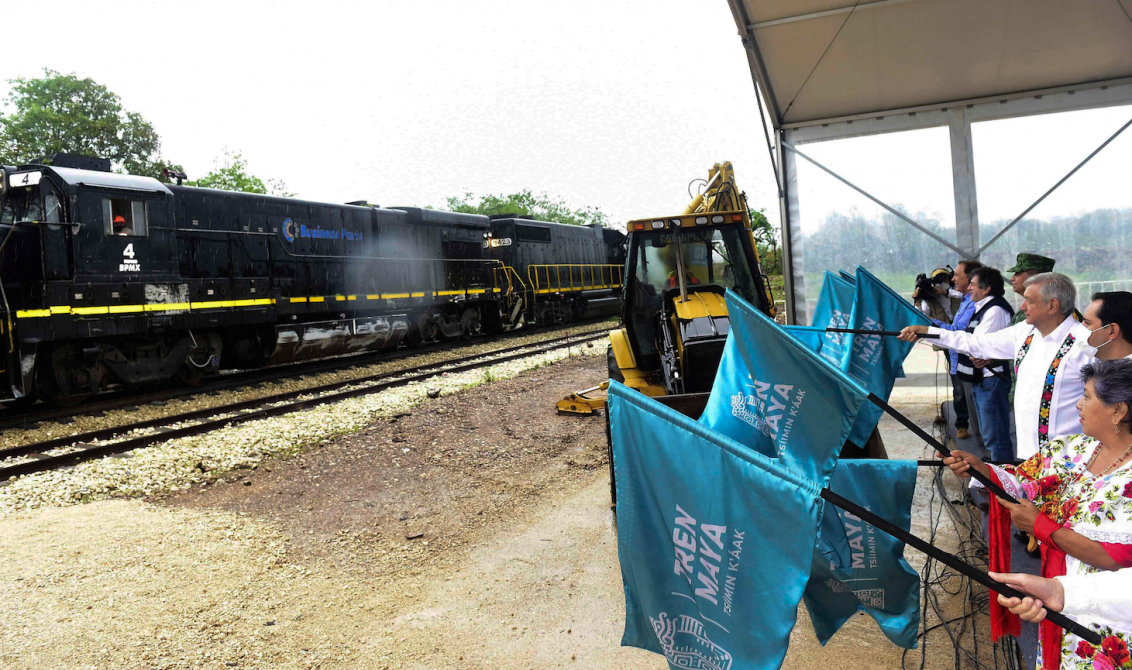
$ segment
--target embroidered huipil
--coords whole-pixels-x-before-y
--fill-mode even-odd
[[[1044,445],[1038,454],[1016,467],[992,466],[1007,493],[1017,498],[1027,498],[1056,523],[1094,541],[1116,545],[1132,545],[1132,461],[1103,477],[1096,477],[1085,466],[1101,443],[1083,434],[1056,438]],[[1061,647],[1061,669],[1066,670],[1132,668],[1127,645],[1132,626],[1132,620],[1114,620],[1107,616],[1098,616],[1090,609],[1079,605],[1074,620],[1100,632],[1104,643],[1098,648],[1069,633],[1064,634]],[[1065,560],[1066,577],[1073,579],[1103,571],[1068,555]],[[1126,605],[1120,608],[1108,608],[1107,613],[1118,612],[1132,619],[1132,609]],[[1041,657],[1039,652],[1038,668],[1045,670]],[[972,479],[971,487],[982,486]],[[1132,598],[1127,592],[1124,599]]]
[[[1081,429],[1076,403],[1082,397],[1084,388],[1080,378],[1080,368],[1093,361],[1094,349],[1087,344],[1089,331],[1073,318],[1067,318],[1045,338],[1031,325],[1023,323],[985,335],[946,331],[933,327],[927,332],[941,335],[937,344],[978,358],[1014,360],[1017,379],[1014,407],[1017,441],[1017,456],[1024,460],[1037,453],[1039,446],[1060,435],[1079,433]]]

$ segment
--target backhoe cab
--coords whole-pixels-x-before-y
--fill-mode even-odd
[[[624,289],[621,301],[621,327],[610,332],[609,376],[652,397],[706,394],[711,389],[730,328],[724,293],[729,288],[769,315],[774,316],[773,301],[761,271],[744,196],[735,189],[730,163],[713,167],[705,194],[697,197],[683,214],[673,217],[629,221]],[[608,381],[595,387],[571,394],[556,404],[559,413],[592,414],[605,407],[605,397],[595,393],[607,389]],[[670,398],[665,404],[680,404],[681,398]]]

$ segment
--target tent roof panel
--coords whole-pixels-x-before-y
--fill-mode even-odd
[[[732,0],[732,8],[743,33],[753,36],[761,59],[752,59],[753,69],[764,68],[763,78],[773,88],[778,125],[814,122],[843,116],[878,113],[898,109],[1129,77],[1132,71],[1132,0],[1096,0],[1068,3],[1058,0],[876,0],[854,6],[846,0]]]

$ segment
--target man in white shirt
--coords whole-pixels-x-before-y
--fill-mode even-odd
[[[1081,324],[1091,332],[1088,343],[1096,349],[1096,358],[1101,360],[1132,359],[1132,342],[1127,338],[1132,337],[1132,293],[1122,291],[1093,293],[1091,304],[1086,308]]]
[[[1036,453],[1040,446],[1056,436],[1079,433],[1081,429],[1076,403],[1084,393],[1079,370],[1093,359],[1096,349],[1088,344],[1090,332],[1073,318],[1076,290],[1069,277],[1056,273],[1041,273],[1026,281],[1023,308],[1027,315],[1024,323],[984,335],[962,332],[952,332],[933,327],[910,326],[903,329],[899,338],[914,342],[924,333],[939,334],[938,344],[979,358],[992,359],[1012,359],[1018,380],[1014,404],[1017,439],[1016,458],[1027,459]]]
[[[957,364],[957,373],[960,379],[970,385],[983,443],[994,461],[1011,461],[1015,455],[1010,433],[1010,406],[1009,395],[1011,382],[1009,360],[995,360],[973,359],[959,352]],[[972,271],[970,278],[970,295],[975,304],[975,312],[964,332],[980,337],[1009,328],[1014,309],[1005,299],[1005,280],[998,270],[984,266]]]
[[[1046,609],[1062,612],[1070,617],[1085,615],[1112,622],[1115,628],[1132,620],[1132,568],[1115,571],[1103,571],[1082,576],[1062,576],[1050,579],[1033,575],[1009,573],[989,573],[992,578],[1034,596],[1021,599],[998,595],[998,602],[1026,621],[1039,622],[1047,616]],[[1132,631],[1121,631],[1131,635]]]

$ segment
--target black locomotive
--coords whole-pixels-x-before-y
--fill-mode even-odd
[[[59,153],[49,165],[38,163],[0,170],[0,370],[8,382],[0,386],[0,397],[39,398],[62,404],[77,402],[112,385],[135,385],[177,378],[191,384],[223,370],[261,367],[368,350],[388,349],[517,328],[530,323],[564,322],[605,309],[615,311],[624,258],[623,233],[596,226],[573,226],[514,218],[496,218],[409,207],[383,208],[362,203],[334,204],[163,184],[155,179],[112,173],[108,161]]]

